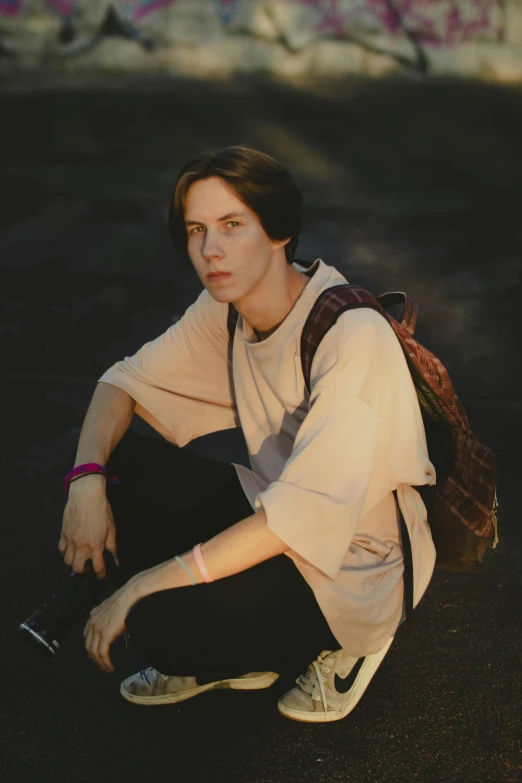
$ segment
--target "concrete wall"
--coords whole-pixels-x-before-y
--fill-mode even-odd
[[[58,64],[68,69],[98,68],[165,72],[220,77],[235,72],[266,72],[280,76],[330,76],[353,72],[376,75],[399,69],[411,69],[426,73],[454,73],[504,81],[522,81],[522,0],[0,0],[0,67],[39,67]]]

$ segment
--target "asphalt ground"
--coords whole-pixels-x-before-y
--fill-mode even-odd
[[[253,783],[394,783],[513,782],[522,780],[520,717],[521,689],[520,454],[522,381],[519,367],[522,144],[522,90],[461,81],[361,80],[289,86],[249,78],[216,83],[102,77],[86,82],[77,77],[12,75],[0,86],[2,207],[0,211],[1,425],[2,534],[0,552],[1,615],[0,764],[2,781],[184,780]],[[306,228],[297,256],[320,257],[375,292],[404,289],[419,303],[419,336],[446,363],[478,436],[496,452],[499,466],[500,543],[475,574],[436,573],[415,615],[411,648],[398,636],[357,708],[341,722],[316,726],[288,721],[276,711],[276,700],[300,672],[287,673],[265,692],[211,692],[179,705],[142,710],[121,700],[118,683],[134,668],[117,647],[118,673],[104,675],[86,658],[80,626],[54,661],[38,659],[16,636],[15,627],[51,591],[63,569],[56,550],[64,504],[62,483],[95,382],[104,369],[168,327],[198,295],[201,285],[189,263],[173,252],[165,231],[166,205],[178,167],[193,153],[238,142],[259,146],[289,166],[306,195]],[[246,459],[240,431],[201,438],[187,447],[226,461]]]

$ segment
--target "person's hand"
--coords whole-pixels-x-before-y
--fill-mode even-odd
[[[96,473],[71,482],[69,492],[69,498],[64,513],[61,535],[58,547],[66,564],[71,566],[74,573],[83,573],[87,560],[92,560],[92,567],[99,579],[103,579],[107,575],[103,552],[105,548],[113,554],[115,561],[119,566],[116,548],[116,534],[112,511],[106,495],[106,479]]]
[[[131,597],[131,592],[127,585],[118,590],[91,611],[89,620],[84,630],[85,645],[88,655],[103,671],[110,672],[114,671],[114,667],[111,661],[109,653],[112,642],[125,631],[125,620],[132,606],[137,599]]]

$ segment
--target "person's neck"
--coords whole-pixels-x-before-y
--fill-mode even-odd
[[[244,321],[248,323],[256,334],[258,341],[262,341],[268,337],[281,325],[293,308],[300,297],[309,279],[286,262],[282,270],[269,270],[254,291],[250,292],[249,297],[233,304],[242,316]]]

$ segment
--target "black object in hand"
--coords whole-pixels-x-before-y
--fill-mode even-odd
[[[108,587],[107,579],[101,580],[97,578],[96,573],[92,570],[87,573],[81,574],[72,573],[61,587],[44,601],[42,607],[34,611],[18,628],[18,632],[24,640],[37,652],[47,657],[54,657],[61,647],[69,630],[86,614],[99,603],[101,597]],[[110,553],[104,551],[104,557],[108,573],[116,567]]]

